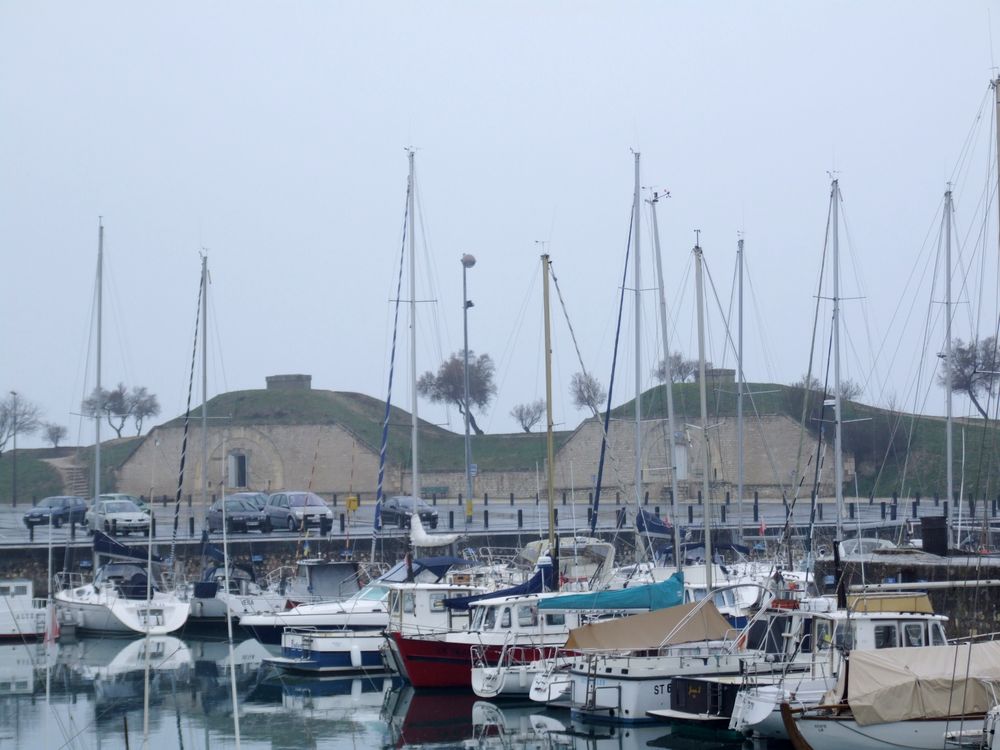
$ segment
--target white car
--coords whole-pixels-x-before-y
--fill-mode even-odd
[[[124,534],[134,531],[149,535],[150,527],[150,518],[134,503],[128,500],[120,499],[116,500],[100,500],[87,512],[84,522],[92,534],[99,530],[111,535]]]

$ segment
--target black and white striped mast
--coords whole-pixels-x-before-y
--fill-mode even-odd
[[[413,511],[418,512],[417,502],[420,496],[420,484],[418,454],[418,406],[416,348],[417,343],[416,330],[416,260],[415,256],[414,207],[415,180],[414,163],[415,149],[410,148],[408,152],[409,173],[408,178],[408,207],[410,266],[410,360],[411,390],[411,448]]]

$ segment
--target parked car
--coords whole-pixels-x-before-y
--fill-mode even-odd
[[[311,525],[320,526],[321,530],[332,528],[333,512],[322,498],[311,492],[295,491],[297,492],[279,492],[270,495],[265,511],[274,529],[282,528],[294,531]]]
[[[259,510],[263,510],[267,504],[269,495],[263,492],[239,492],[227,495],[227,498],[234,499],[239,499],[250,504]]]
[[[52,496],[44,499],[24,515],[23,519],[26,526],[30,528],[36,525],[51,523],[53,527],[58,528],[64,523],[77,522],[83,522],[88,508],[86,499],[76,496]]]
[[[101,530],[109,534],[127,534],[133,531],[148,534],[150,530],[150,516],[145,513],[133,502],[129,500],[99,500],[87,512],[84,522],[91,533]]]
[[[152,512],[148,504],[141,498],[137,496],[123,493],[107,493],[99,495],[99,500],[109,500],[107,501],[122,500],[129,501],[135,504],[140,510],[148,515]]]
[[[381,513],[383,524],[396,523],[400,528],[410,527],[411,517],[414,511],[414,498],[410,496],[394,496],[387,499],[383,504]],[[421,522],[434,530],[438,524],[438,512],[424,500],[416,498],[416,506]]]
[[[258,530],[264,533],[270,533],[272,529],[272,524],[267,514],[257,508],[253,501],[236,495],[225,497],[225,521],[229,532]],[[209,532],[221,531],[224,525],[223,514],[223,500],[219,499],[211,505],[206,514],[206,521]]]

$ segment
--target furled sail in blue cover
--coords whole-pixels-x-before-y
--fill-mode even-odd
[[[545,599],[539,602],[539,609],[554,610],[625,610],[630,609],[651,611],[683,604],[684,592],[684,583],[683,572],[676,572],[665,581],[621,589],[562,595]]]
[[[121,558],[144,561],[148,559],[148,547],[132,547],[124,545],[101,531],[97,531],[94,536],[93,547],[95,553]],[[155,554],[151,557],[154,562],[162,562],[161,557]]]
[[[636,516],[636,527],[640,533],[644,533],[649,536],[672,538],[673,530],[671,526],[667,525],[661,518],[650,512],[640,508]]]
[[[536,573],[527,581],[517,586],[502,590],[476,595],[446,599],[443,605],[451,609],[464,610],[469,609],[470,604],[479,600],[532,594],[544,591],[550,591],[554,589],[554,574],[552,565],[539,565]]]

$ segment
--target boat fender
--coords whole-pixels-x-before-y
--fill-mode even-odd
[[[352,668],[360,668],[362,665],[362,659],[361,650],[358,644],[352,643],[350,647],[350,655]]]

